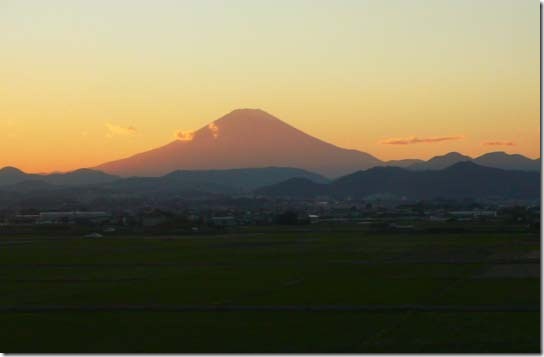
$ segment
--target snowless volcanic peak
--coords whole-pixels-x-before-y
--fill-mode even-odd
[[[123,176],[158,176],[180,169],[188,170],[203,169],[226,169],[276,166],[281,167],[297,167],[332,177],[338,176],[377,165],[381,161],[370,155],[359,151],[343,149],[306,134],[264,111],[259,109],[237,109],[210,123],[188,136],[184,134],[180,139],[159,148],[138,154],[128,158],[111,162],[98,166],[97,169]]]
[[[254,139],[258,141],[266,135],[277,135],[286,134],[285,131],[289,129],[296,130],[277,118],[259,109],[237,109],[209,124],[197,132],[196,138],[203,138],[210,137],[217,139],[229,140],[234,138],[241,139],[245,142]]]

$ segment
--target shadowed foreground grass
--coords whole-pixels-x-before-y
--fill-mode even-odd
[[[158,238],[126,237],[91,240],[76,238],[57,239],[2,237],[0,255],[0,317],[5,328],[0,337],[0,351],[5,352],[68,352],[255,352],[436,352],[540,352],[540,282],[535,267],[539,266],[539,237],[520,234],[501,234],[381,235],[356,232],[268,232],[264,234]],[[243,308],[222,311],[221,307],[238,306]],[[196,306],[195,310],[173,308],[181,306]]]

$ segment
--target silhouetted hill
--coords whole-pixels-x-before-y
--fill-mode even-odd
[[[95,170],[87,169],[80,169],[78,170],[61,174],[51,174],[45,176],[45,182],[56,185],[65,185],[69,186],[97,184],[111,182],[119,179],[119,177],[107,174],[103,172]]]
[[[177,171],[161,177],[142,177],[120,178],[110,182],[84,185],[53,185],[40,180],[30,179],[34,175],[18,176],[26,179],[17,183],[0,186],[0,207],[25,207],[40,208],[63,207],[67,209],[78,209],[78,207],[109,209],[116,207],[120,209],[131,208],[135,205],[145,205],[150,203],[167,202],[180,199],[201,201],[211,199],[224,199],[241,195],[252,194],[253,190],[294,178],[299,178],[312,183],[316,182],[323,183],[329,181],[320,175],[296,168],[268,167],[270,168],[259,168],[224,170]],[[71,183],[71,179],[86,171],[82,171],[62,179]],[[59,177],[55,177],[55,181],[59,184]]]
[[[27,180],[3,186],[0,187],[2,190],[20,193],[36,192],[43,191],[47,191],[55,188],[55,186],[49,184],[43,181],[39,180]]]
[[[195,132],[184,136],[182,140],[176,140],[162,147],[135,155],[131,157],[103,164],[96,168],[101,171],[122,176],[160,176],[176,170],[197,170],[270,167],[295,167],[315,172],[330,177],[337,177],[357,170],[371,167],[380,164],[380,160],[366,153],[355,150],[344,149],[315,138],[289,125],[277,118],[261,110],[253,109],[238,109],[226,115]]]
[[[451,152],[444,155],[436,156],[427,161],[414,164],[409,166],[410,169],[419,170],[440,170],[450,166],[457,163],[465,161],[471,161],[472,159],[471,157],[461,154],[457,152]]]
[[[402,159],[400,160],[391,160],[387,161],[382,164],[376,166],[383,166],[402,167],[411,167],[409,166],[420,164],[425,162],[424,160],[416,159]]]
[[[293,178],[283,182],[262,188],[256,191],[256,193],[267,196],[301,198],[311,198],[323,195],[328,195],[330,192],[330,186],[326,184],[318,183],[312,181],[304,178]]]
[[[179,170],[167,175],[162,178],[165,180],[174,181],[178,184],[191,185],[199,185],[208,182],[224,185],[229,187],[235,191],[242,192],[249,192],[261,187],[281,182],[289,179],[298,178],[303,178],[318,183],[327,183],[329,180],[320,175],[305,170],[294,168],[268,167],[269,168],[245,169],[217,170],[193,171]]]
[[[64,174],[39,175],[35,174],[28,174],[13,168],[7,168],[0,170],[0,186],[3,190],[14,191],[28,191],[38,189],[60,189],[64,187],[80,187],[105,190],[109,190],[113,193],[120,192],[138,194],[196,192],[231,194],[247,193],[261,187],[278,183],[295,177],[308,179],[314,182],[322,183],[329,182],[324,176],[296,168],[270,167],[266,168],[258,168],[223,170],[197,170],[193,171],[179,170],[160,177],[141,177],[121,178],[105,174],[96,170],[83,169]]]
[[[122,192],[159,193],[177,193],[187,191],[194,191],[225,194],[235,194],[248,193],[261,187],[278,183],[293,178],[303,178],[313,182],[327,182],[328,180],[321,176],[301,169],[291,168],[269,167],[271,168],[258,168],[223,170],[197,170],[193,171],[179,170],[161,177],[153,177],[141,178],[135,177],[118,180],[102,187]]]
[[[473,160],[476,164],[484,166],[506,169],[507,170],[540,171],[540,159],[530,159],[524,156],[517,154],[508,154],[504,152],[491,152],[478,157]]]
[[[20,170],[16,168],[12,167],[5,167],[1,169],[0,170],[0,185],[10,185],[18,183],[30,179],[27,174]]]
[[[12,167],[6,167],[0,170],[0,186],[5,186],[19,184],[23,185],[24,182],[33,182],[35,184],[39,181],[49,185],[72,186],[79,186],[111,182],[119,178],[99,171],[88,169],[81,169],[66,173],[58,173],[42,175],[40,174],[29,174]]]
[[[497,169],[477,165],[471,162],[461,162],[441,170],[433,170],[417,171],[394,167],[377,167],[342,177],[328,184],[315,188],[314,192],[308,189],[306,182],[292,180],[258,190],[260,194],[275,196],[308,197],[308,195],[321,195],[326,194],[340,198],[363,198],[367,196],[379,194],[394,196],[398,198],[419,199],[448,198],[460,199],[467,198],[505,198],[538,199],[540,195],[540,173]]]
[[[443,169],[457,163],[467,161],[473,162],[479,165],[507,170],[540,171],[540,159],[530,159],[524,156],[517,154],[508,154],[504,152],[493,152],[482,155],[474,159],[468,156],[456,152],[452,152],[447,154],[433,157],[429,160],[404,166],[405,167],[415,170],[438,170]],[[397,165],[389,165],[392,166],[402,166],[399,164]],[[404,160],[398,160],[402,162]]]
[[[420,171],[394,167],[377,167],[347,175],[329,183],[319,175],[292,168],[276,168],[190,171],[179,171],[160,177],[138,177],[126,178],[104,183],[85,185],[52,185],[40,180],[29,179],[0,187],[0,208],[16,207],[67,209],[125,209],[137,206],[143,207],[149,204],[174,204],[188,200],[199,203],[208,200],[223,200],[240,195],[256,195],[268,197],[297,198],[318,198],[328,196],[340,199],[365,199],[376,196],[413,200],[442,198],[447,199],[505,199],[540,200],[540,172],[505,170],[480,166],[470,162],[460,162],[445,169]],[[2,170],[5,176],[9,172],[11,177],[22,177],[14,169]]]

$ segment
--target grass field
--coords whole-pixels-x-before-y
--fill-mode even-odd
[[[0,237],[0,317],[4,328],[0,338],[0,351],[7,352],[297,352],[540,352],[540,240],[537,234],[374,234],[361,232],[273,231],[173,237],[107,237],[98,239],[43,237]]]

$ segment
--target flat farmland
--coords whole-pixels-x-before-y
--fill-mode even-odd
[[[540,240],[537,234],[512,233],[418,234],[384,234],[357,232],[268,230],[214,235],[168,236],[121,236],[90,239],[76,237],[0,236],[0,314],[4,329],[0,337],[0,352],[43,352],[59,353],[138,352],[324,352],[535,352],[540,352]]]

